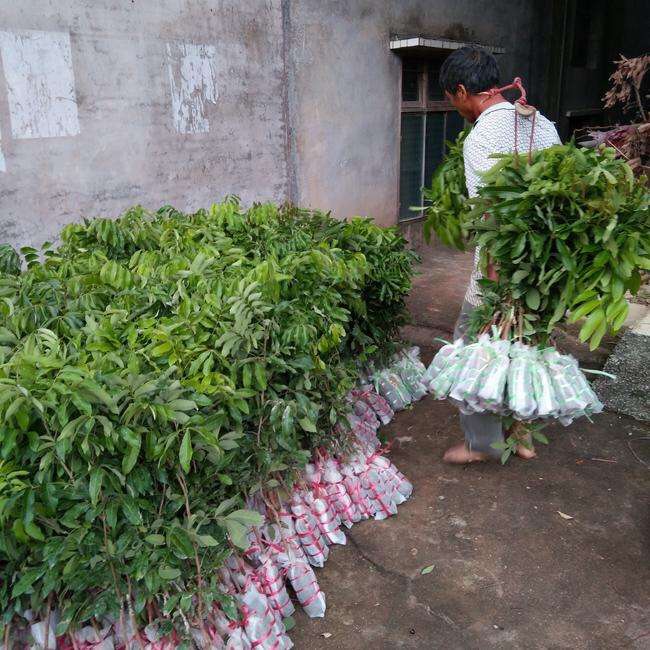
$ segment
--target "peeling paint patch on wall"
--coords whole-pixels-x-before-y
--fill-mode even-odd
[[[12,135],[16,139],[73,136],[79,134],[79,126],[69,32],[30,31],[0,32],[0,50],[8,91],[8,98]]]
[[[172,101],[173,124],[176,131],[183,134],[209,132],[210,126],[206,111],[206,104],[216,103],[218,96],[216,73],[216,48],[210,45],[183,43],[167,43],[167,61]]]

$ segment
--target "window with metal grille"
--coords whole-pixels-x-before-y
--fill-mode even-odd
[[[439,70],[445,55],[434,58],[402,58],[401,128],[399,194],[399,221],[422,217],[422,211],[410,209],[422,205],[422,188],[430,183],[433,173],[444,157],[445,142],[455,140],[464,123],[462,118],[445,98],[438,82]]]

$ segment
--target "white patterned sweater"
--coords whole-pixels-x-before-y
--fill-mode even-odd
[[[520,154],[529,151],[532,118],[522,116],[515,112],[514,105],[508,102],[501,102],[488,107],[478,118],[464,142],[463,153],[467,191],[470,198],[477,196],[482,180],[480,174],[490,169],[497,162],[489,156],[495,153],[510,153],[514,151],[514,120],[518,119],[517,130],[517,148]],[[535,119],[532,147],[533,150],[540,150],[561,143],[554,124],[538,112]],[[480,248],[475,250],[474,267],[466,294],[465,300],[475,307],[481,304],[480,288],[478,282],[482,276],[479,266]]]

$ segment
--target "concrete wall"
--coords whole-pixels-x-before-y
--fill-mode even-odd
[[[33,245],[55,237],[62,224],[87,216],[114,216],[137,202],[154,209],[167,202],[187,211],[207,205],[231,192],[247,201],[271,199],[330,209],[339,217],[361,214],[373,216],[381,225],[397,222],[401,59],[388,49],[390,34],[420,34],[478,41],[507,48],[501,59],[504,81],[522,75],[535,99],[538,75],[532,58],[538,3],[531,0],[72,0],[24,0],[0,6],[0,241]]]
[[[55,236],[61,225],[84,215],[115,215],[136,202],[155,209],[166,202],[188,210],[208,205],[228,193],[238,193],[244,200],[265,199],[282,200],[288,195],[287,177],[282,17],[281,0],[24,0],[2,3],[0,10],[0,150],[0,240],[18,244],[38,244]]]
[[[292,111],[292,148],[296,174],[295,197],[300,204],[329,207],[339,216],[358,214],[371,215],[381,224],[395,224],[397,215],[399,146],[400,60],[388,47],[390,34],[446,36],[463,40],[468,39],[507,48],[501,59],[503,78],[509,80],[517,73],[527,82],[531,76],[531,49],[535,2],[524,0],[399,0],[298,0],[290,3],[290,104]]]

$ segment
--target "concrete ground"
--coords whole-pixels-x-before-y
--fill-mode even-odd
[[[326,567],[317,573],[329,607],[325,619],[310,620],[300,613],[292,636],[298,649],[432,649],[535,648],[650,649],[650,562],[649,558],[650,426],[607,412],[591,423],[585,420],[568,427],[550,426],[546,432],[551,441],[533,462],[513,460],[503,467],[496,464],[450,467],[440,461],[445,448],[460,439],[455,409],[429,396],[398,416],[385,430],[394,443],[391,458],[415,484],[414,496],[399,508],[399,515],[382,522],[362,522],[351,529],[346,546],[334,548]],[[410,305],[418,320],[404,335],[428,344],[435,335],[448,336],[458,311],[471,261],[467,257],[433,249],[423,262],[424,274],[417,280]],[[582,360],[597,367],[608,354],[606,348]],[[570,331],[565,338],[568,347],[577,347]],[[422,352],[427,362],[434,350],[426,346]]]

